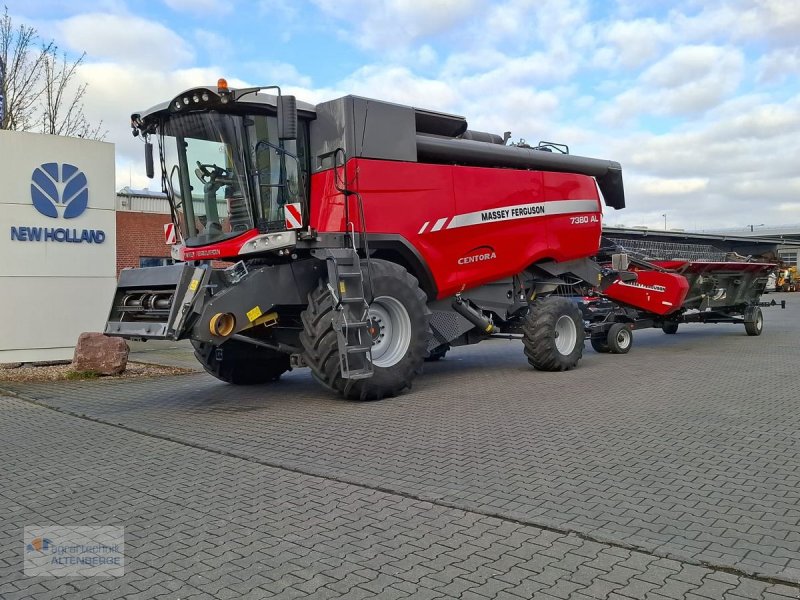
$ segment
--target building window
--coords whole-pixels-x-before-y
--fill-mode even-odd
[[[139,262],[141,267],[165,266],[174,264],[174,260],[172,258],[162,257],[140,257]]]
[[[800,253],[800,250],[794,250],[790,251],[779,251],[780,260],[788,267],[797,266],[798,257],[798,253]]]

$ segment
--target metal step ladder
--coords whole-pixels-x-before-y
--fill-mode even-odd
[[[368,305],[364,293],[364,283],[359,256],[354,248],[327,249],[328,286],[333,298],[334,304],[333,326],[337,334],[342,377],[351,380],[370,378],[373,374],[371,350],[372,344],[372,337],[369,331]]]

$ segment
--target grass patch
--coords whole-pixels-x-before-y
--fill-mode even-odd
[[[100,378],[100,374],[94,371],[68,371],[65,375],[66,380],[88,380]]]

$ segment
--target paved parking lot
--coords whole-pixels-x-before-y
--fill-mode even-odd
[[[629,356],[598,355],[588,348],[579,368],[569,373],[540,373],[528,369],[519,342],[495,341],[453,351],[444,361],[428,365],[410,394],[376,403],[345,403],[317,387],[305,371],[292,372],[275,385],[236,389],[199,374],[149,380],[4,385],[10,396],[0,399],[0,444],[4,456],[0,535],[0,597],[207,598],[336,597],[485,598],[800,598],[800,394],[796,383],[800,330],[800,295],[770,295],[790,301],[788,310],[767,309],[764,336],[748,338],[740,325],[687,326],[672,337],[655,330],[638,332]],[[23,525],[52,523],[125,525],[127,565],[125,577],[81,579],[25,578],[20,571]],[[180,349],[168,360],[183,361]]]

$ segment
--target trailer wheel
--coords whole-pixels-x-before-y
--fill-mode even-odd
[[[584,328],[581,312],[574,302],[562,297],[548,297],[534,303],[523,327],[523,341],[528,362],[537,370],[550,371],[563,371],[575,368],[582,355],[584,343]]]
[[[594,350],[599,353],[608,353],[611,351],[608,344],[605,336],[599,335],[590,337],[590,341],[591,345]]]
[[[450,349],[450,344],[443,344],[431,350],[426,358],[425,357],[425,362],[435,362],[440,360],[445,357],[445,356]]]
[[[756,306],[752,307],[748,307],[744,314],[744,322],[746,333],[750,336],[760,336],[763,330],[763,315],[760,307]]]
[[[290,355],[234,340],[229,340],[218,346],[208,343],[192,340],[195,356],[206,372],[220,380],[235,385],[253,385],[271,382],[278,380],[282,374],[290,369]]]
[[[365,379],[347,380],[342,378],[337,336],[333,326],[333,301],[326,282],[321,281],[316,290],[309,295],[307,308],[302,314],[304,329],[300,336],[304,351],[304,357],[315,379],[326,387],[350,399],[375,400],[394,396],[410,387],[414,378],[421,371],[431,333],[429,326],[430,312],[427,306],[427,296],[421,289],[417,280],[402,267],[389,261],[371,260],[372,290],[375,298],[369,309],[369,318],[379,324],[384,337],[378,337],[373,343],[373,376]]]
[[[665,334],[674,334],[678,331],[679,323],[676,321],[665,321],[662,325],[662,329]]]
[[[629,352],[633,342],[633,335],[629,326],[623,323],[615,323],[610,327],[607,337],[607,342],[610,352],[616,354],[625,354]]]

